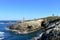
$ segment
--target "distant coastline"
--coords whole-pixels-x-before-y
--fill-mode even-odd
[[[17,20],[9,21],[4,21],[6,20],[2,21],[0,19],[0,24],[14,24],[18,21]]]

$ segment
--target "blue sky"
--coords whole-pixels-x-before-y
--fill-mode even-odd
[[[28,19],[32,19],[44,17],[49,16],[53,15],[52,14],[60,16],[60,0],[0,0],[0,20],[22,20],[23,18]]]

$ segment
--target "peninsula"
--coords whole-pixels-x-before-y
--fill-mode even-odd
[[[26,34],[34,32],[39,30],[46,29],[47,30],[51,27],[48,27],[49,24],[60,20],[60,17],[58,16],[51,16],[43,18],[42,18],[31,20],[26,20],[18,22],[9,27],[7,27],[9,31],[19,34]]]

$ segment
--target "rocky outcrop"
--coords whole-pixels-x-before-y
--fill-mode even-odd
[[[33,32],[39,30],[41,27],[41,22],[44,20],[42,19],[38,20],[36,20],[28,21],[27,20],[25,21],[19,22],[9,27],[8,26],[9,31],[10,31],[20,34],[25,34]]]
[[[58,27],[59,28],[54,28],[49,31],[48,32],[50,33],[47,33],[47,30],[45,33],[44,31],[41,37],[35,37],[30,40],[60,40],[60,28]],[[58,29],[58,30],[57,31],[57,29]],[[40,33],[40,35],[41,35],[41,34]]]
[[[44,31],[41,32],[40,35],[40,36],[32,38],[32,40],[60,40],[60,19],[59,18],[52,21],[49,21],[49,23],[45,29],[44,27]],[[41,34],[42,34],[42,35],[41,36]],[[43,30],[43,29],[42,29],[42,30]]]
[[[39,18],[41,19],[29,20],[30,21],[27,20],[21,21],[9,27],[6,28],[10,29],[8,30],[14,32],[18,34],[25,34],[34,32],[40,30],[44,31],[43,32],[51,28],[52,27],[53,29],[55,24],[54,23],[57,23],[55,22],[59,23],[57,21],[59,21],[60,19],[60,17],[56,16],[49,16],[51,17]],[[51,26],[52,23],[54,24],[52,25]]]

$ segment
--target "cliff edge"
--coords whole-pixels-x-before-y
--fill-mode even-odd
[[[26,20],[18,22],[17,23],[12,25],[12,26],[6,28],[10,29],[8,30],[14,32],[18,34],[25,34],[34,32],[40,30],[44,29],[48,30],[49,29],[49,25],[52,23],[60,20],[60,17],[58,16],[51,16],[43,18],[42,18],[31,20]]]

